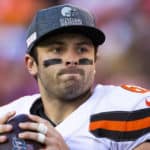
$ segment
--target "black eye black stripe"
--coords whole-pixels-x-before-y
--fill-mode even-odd
[[[47,67],[51,65],[61,64],[62,63],[62,59],[54,58],[56,59],[52,59],[44,60],[43,64],[46,68]]]
[[[43,65],[46,67],[53,65],[60,64],[63,62],[62,59],[56,58],[52,59],[50,59],[44,60]],[[92,65],[93,64],[93,60],[86,58],[83,58],[79,59],[78,63],[75,64],[84,65]]]

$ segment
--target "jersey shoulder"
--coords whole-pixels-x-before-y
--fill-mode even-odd
[[[146,140],[146,136],[147,134],[148,136],[150,127],[149,123],[150,113],[150,90],[135,86],[124,85],[122,86],[100,86],[97,92],[102,92],[103,93],[101,97],[99,97],[99,102],[97,102],[97,104],[90,117],[90,122],[89,129],[91,133],[97,137],[101,138],[105,138],[118,142],[128,142],[135,141],[141,137],[144,137]]]
[[[7,113],[7,112],[15,110],[16,112],[16,114],[26,113],[28,114],[30,109],[32,105],[35,101],[36,100],[40,97],[40,94],[36,94],[32,95],[24,96],[13,101],[7,104],[0,107],[0,116],[1,116]]]
[[[122,88],[130,92],[137,93],[145,94],[146,93],[150,93],[150,89],[147,89],[139,86],[133,85],[124,84],[120,86],[122,87]]]
[[[129,111],[133,109],[138,109],[148,107],[150,107],[150,90],[138,86],[128,85],[115,86],[111,85],[98,85],[96,88],[95,92],[96,93],[94,94],[98,96],[97,101],[98,99],[98,103],[97,107],[100,107],[101,109],[97,108],[100,110],[103,109],[103,111],[107,111],[107,109],[114,110],[125,110]]]

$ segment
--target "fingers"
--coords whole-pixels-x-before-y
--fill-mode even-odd
[[[23,132],[19,134],[19,136],[20,138],[34,140],[43,144],[44,142],[45,144],[45,140],[46,136],[45,137],[46,133],[47,135],[48,127],[42,123],[31,123],[27,122],[25,123],[21,123],[20,122],[19,127],[23,129],[30,130],[30,131]],[[37,131],[38,132],[33,132],[33,131]]]
[[[33,121],[39,123],[49,124],[50,123],[46,120],[38,116],[34,115],[31,115],[30,113],[29,118]]]
[[[11,111],[13,112],[8,112],[7,114],[0,118],[0,134],[1,134],[11,131],[13,127],[11,127],[13,126],[5,123],[11,118],[11,117],[15,115],[15,111]]]
[[[1,134],[11,131],[13,127],[11,126],[13,125],[6,124],[2,124],[4,125],[0,125],[0,134]]]
[[[14,111],[13,111],[11,112],[6,113],[6,115],[4,115],[4,116],[0,118],[0,143],[2,143],[6,141],[7,140],[7,136],[3,134],[10,132],[13,128],[12,125],[6,124],[5,124],[10,118],[14,116],[16,112]]]
[[[35,123],[27,122],[25,123],[21,123],[20,122],[19,127],[26,131],[19,133],[19,138],[28,139],[36,141],[42,143],[40,144],[53,145],[50,143],[57,143],[61,137],[54,128],[51,127],[51,125],[48,126],[43,123]]]
[[[38,142],[43,143],[45,143],[45,138],[46,138],[45,134],[39,133],[38,132],[37,138],[36,138]]]
[[[63,138],[50,123],[46,120],[37,116],[33,115],[29,115],[30,120],[34,121],[33,122],[29,122],[19,123],[19,127],[26,131],[24,131],[18,134],[19,138],[32,140],[40,143],[44,145],[45,149],[61,149],[68,150],[68,148]]]
[[[49,129],[49,131],[53,131],[54,129],[54,127],[49,123],[50,122],[38,116],[34,115],[29,115],[29,118],[33,121],[38,123],[42,123],[46,125]]]
[[[47,134],[48,128],[44,123],[35,123],[28,122],[24,123],[20,123],[19,126],[19,127],[25,130],[29,130],[36,131],[43,134]]]
[[[4,124],[6,125],[0,125],[0,143],[2,143],[6,141],[7,140],[7,136],[3,134],[10,132],[13,128],[12,125],[8,125]]]
[[[48,130],[48,127],[43,123],[39,123],[37,131],[38,130],[40,133],[45,134],[46,134]]]
[[[50,137],[56,136],[56,132],[54,128],[53,128],[49,122],[37,116],[30,116],[30,119],[35,122],[29,122],[19,123],[19,127],[26,131],[21,133],[17,136],[21,137],[19,138],[34,140],[43,144],[43,143],[45,144],[47,140],[45,139]]]
[[[21,133],[17,136],[19,136],[19,138],[27,139],[30,140],[28,139],[33,140],[39,142],[42,144],[46,143],[45,142],[45,140],[46,136],[44,134],[40,133],[33,132],[29,131],[31,132],[25,132]]]
[[[24,132],[19,134],[19,137],[22,138],[28,139],[35,140],[41,143],[44,143],[45,141],[45,135],[46,135],[48,131],[48,127],[43,123],[30,122],[24,122],[26,123],[21,123],[20,122],[19,127],[25,130],[31,131],[29,132]],[[37,132],[32,132],[35,131]],[[36,119],[37,121],[37,118]]]
[[[7,122],[10,118],[14,116],[16,112],[15,111],[11,111],[11,112],[6,113],[6,115],[4,115],[4,116],[0,118],[0,124],[3,124]]]
[[[4,143],[7,139],[7,136],[3,135],[4,136],[0,136],[0,143]]]

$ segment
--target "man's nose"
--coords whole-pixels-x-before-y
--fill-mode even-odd
[[[77,66],[78,65],[78,61],[69,60],[65,62],[65,65],[68,66]]]
[[[68,66],[77,66],[79,62],[79,57],[75,51],[71,46],[71,48],[69,47],[66,54],[64,58],[65,65]]]

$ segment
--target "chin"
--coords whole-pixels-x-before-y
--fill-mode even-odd
[[[92,89],[83,90],[83,88],[79,87],[77,89],[75,88],[71,88],[67,90],[66,89],[64,93],[63,94],[63,95],[61,99],[64,99],[66,101],[70,101],[71,102],[79,100],[89,93],[91,90]]]

